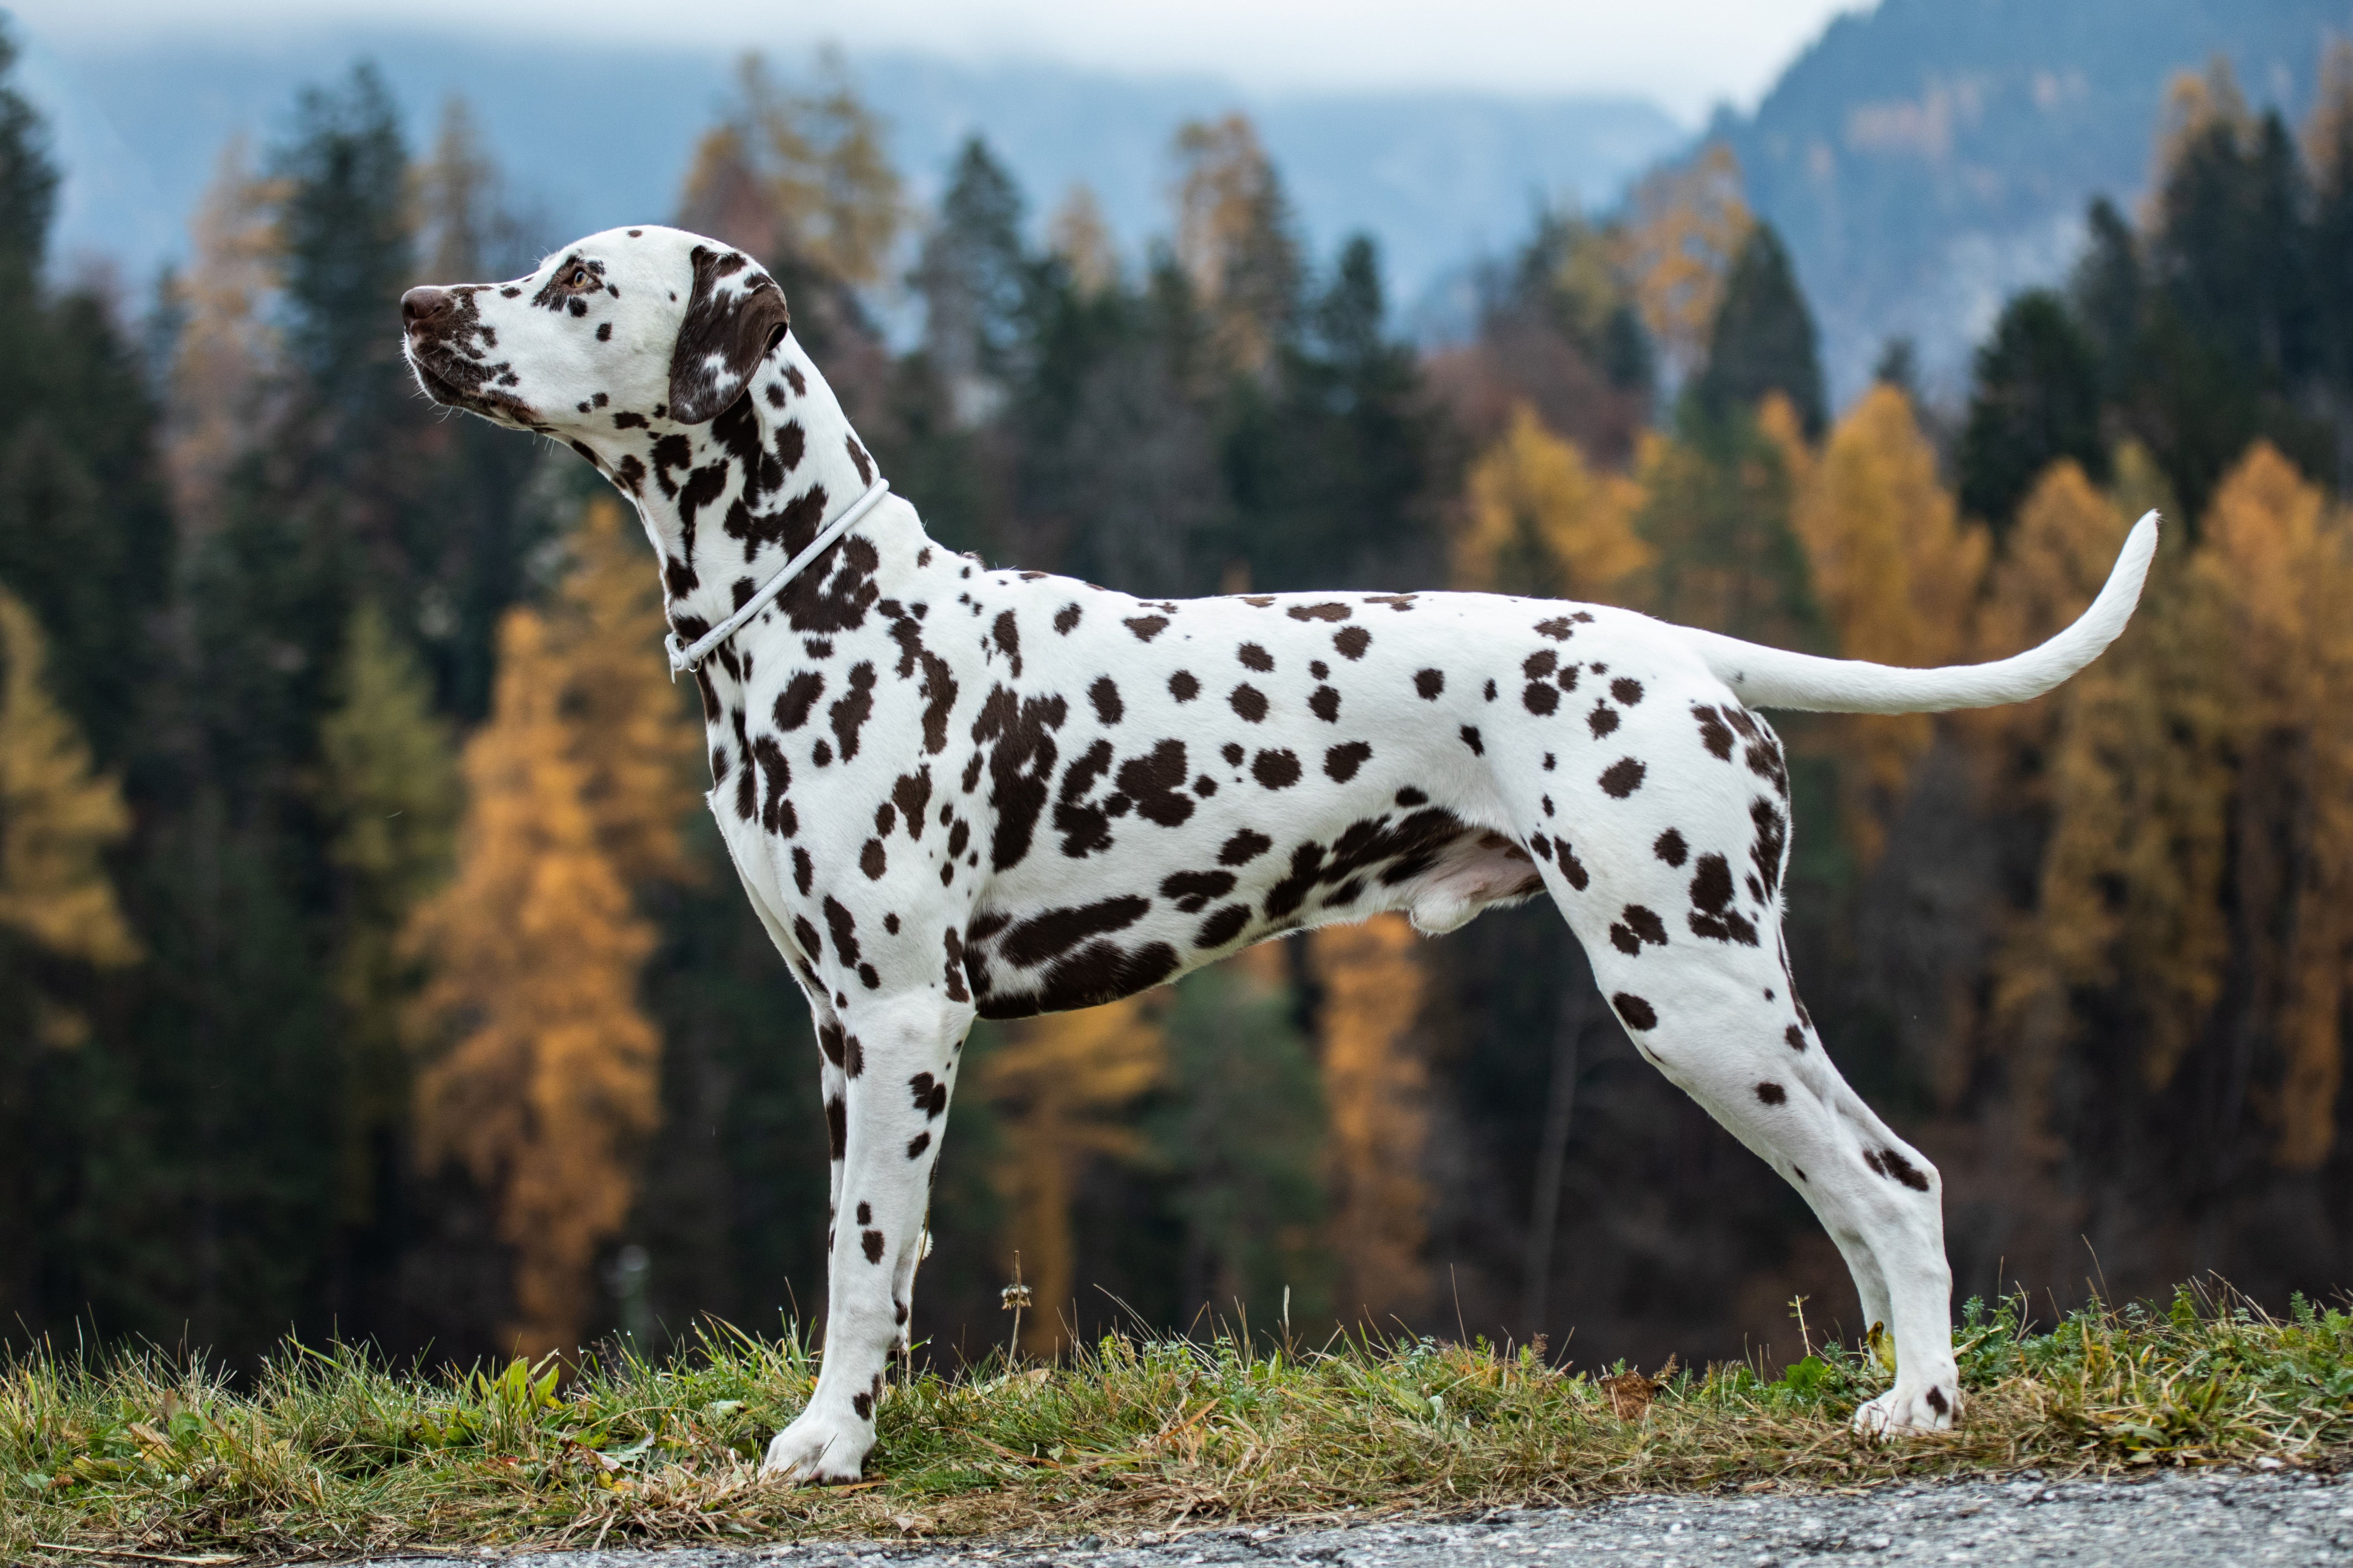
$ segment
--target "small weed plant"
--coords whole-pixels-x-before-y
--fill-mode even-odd
[[[1591,1376],[1525,1349],[1358,1335],[1311,1350],[1236,1335],[1202,1340],[1111,1337],[1049,1365],[1019,1365],[1001,1354],[955,1375],[919,1374],[889,1390],[868,1479],[852,1488],[794,1489],[758,1477],[761,1447],[808,1397],[817,1358],[796,1331],[770,1342],[715,1323],[666,1363],[608,1350],[577,1363],[407,1374],[357,1348],[288,1345],[242,1389],[193,1360],[148,1352],[70,1359],[39,1349],[0,1364],[0,1561],[90,1562],[92,1549],[216,1563],[395,1549],[962,1534],[1126,1536],[1217,1522],[1572,1502],[1645,1489],[1854,1486],[2034,1466],[2057,1474],[2241,1461],[2336,1468],[2353,1458],[2353,1318],[2296,1300],[2283,1321],[2220,1289],[2182,1288],[2164,1305],[2093,1306],[2038,1326],[2021,1300],[1967,1305],[1955,1340],[1968,1403],[1957,1431],[1877,1442],[1852,1434],[1848,1419],[1891,1375],[1883,1354],[1829,1343],[1769,1379],[1745,1363],[1648,1376],[1622,1366]]]

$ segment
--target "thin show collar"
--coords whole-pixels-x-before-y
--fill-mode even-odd
[[[664,637],[673,682],[678,673],[694,671],[718,647],[770,603],[794,578],[890,492],[887,479],[878,476],[865,491],[754,594],[733,615],[690,645],[683,645],[675,630]]]

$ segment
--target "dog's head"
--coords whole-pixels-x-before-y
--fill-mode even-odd
[[[557,250],[527,277],[506,283],[414,288],[402,300],[406,358],[422,389],[437,403],[479,414],[501,425],[581,442],[619,430],[707,423],[744,395],[759,363],[782,342],[790,323],[785,298],[776,282],[744,253],[712,239],[650,225],[596,234]]]

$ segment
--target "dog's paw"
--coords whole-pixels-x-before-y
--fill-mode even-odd
[[[1910,1390],[1901,1385],[1863,1404],[1854,1412],[1853,1429],[1866,1436],[1886,1437],[1953,1429],[1958,1414],[1958,1397],[1955,1390],[1932,1384]]]
[[[864,1459],[873,1439],[859,1424],[831,1420],[807,1411],[771,1440],[761,1468],[761,1475],[797,1484],[842,1484],[860,1480]]]

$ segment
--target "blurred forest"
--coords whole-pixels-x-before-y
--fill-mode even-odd
[[[1546,212],[1485,275],[1476,337],[1424,353],[1394,336],[1371,244],[1315,251],[1246,119],[1186,124],[1172,138],[1166,236],[1143,257],[1118,255],[1090,192],[1060,193],[1042,220],[979,140],[965,146],[935,211],[910,211],[877,121],[834,69],[786,83],[750,60],[667,216],[761,255],[866,441],[944,542],[1150,595],[1434,584],[1603,600],[1778,645],[1905,664],[1997,658],[2046,637],[2088,604],[2135,516],[2160,508],[2166,542],[2139,617],[2105,659],[2038,704],[1936,719],[1784,716],[1799,805],[1791,938],[1822,1033],[1850,1079],[1943,1168],[1957,1293],[2134,1294],[2211,1268],[2267,1302],[2353,1284],[2353,1174],[2341,1131],[2353,916],[2353,50],[2337,49],[2309,124],[2252,114],[2223,68],[2172,84],[2144,210],[2099,204],[2068,287],[2013,300],[1980,352],[1966,406],[1923,406],[1901,342],[1852,407],[1828,407],[1810,309],[1720,145],[1652,173],[1611,216]],[[442,1357],[576,1346],[617,1331],[659,1349],[707,1313],[763,1333],[823,1302],[826,1147],[810,1026],[703,814],[692,696],[665,679],[659,588],[632,519],[570,453],[432,410],[400,366],[395,301],[411,283],[512,277],[536,259],[461,101],[417,133],[367,66],[301,97],[280,142],[225,148],[184,269],[140,299],[103,274],[58,278],[43,255],[58,174],[1,46],[0,341],[0,1336],[142,1336],[248,1363],[290,1329]],[[1426,942],[1393,919],[1295,938],[1119,1005],[977,1030],[938,1189],[918,1325],[947,1363],[1005,1339],[997,1295],[1020,1262],[1032,1352],[1121,1320],[1538,1336],[1580,1363],[1798,1353],[1789,1300],[1853,1333],[1852,1289],[1804,1205],[1632,1053],[1553,910],[1531,906]],[[874,302],[919,300],[921,341],[894,345]]]

